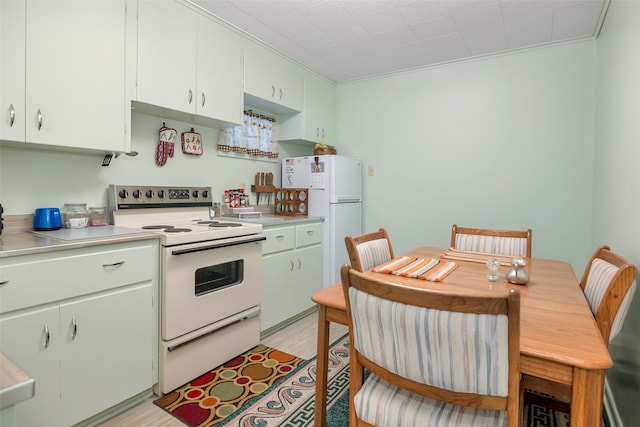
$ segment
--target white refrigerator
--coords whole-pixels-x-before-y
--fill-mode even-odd
[[[334,155],[295,157],[282,159],[282,188],[309,188],[308,215],[313,216],[324,217],[323,254],[323,286],[327,287],[340,281],[340,268],[344,263],[349,264],[344,238],[348,235],[356,236],[362,233],[362,168],[360,159],[346,156]]]

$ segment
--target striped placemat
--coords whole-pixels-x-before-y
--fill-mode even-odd
[[[445,251],[440,257],[443,259],[472,262],[485,263],[490,259],[495,259],[499,261],[502,266],[511,266],[511,260],[518,257],[507,255],[486,253],[482,252],[467,251],[450,248]]]
[[[441,281],[457,268],[458,264],[454,262],[444,261],[440,259],[428,258],[421,258],[405,256],[401,256],[379,266],[373,268],[373,272],[389,274],[437,282]]]

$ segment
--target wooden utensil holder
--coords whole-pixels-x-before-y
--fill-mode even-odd
[[[309,192],[307,188],[276,188],[275,191],[274,214],[278,216],[308,216],[308,198]]]

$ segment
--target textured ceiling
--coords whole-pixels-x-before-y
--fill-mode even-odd
[[[609,0],[266,0],[192,0],[190,1],[261,40],[311,69],[335,81],[339,82],[529,47],[570,40],[596,37]]]

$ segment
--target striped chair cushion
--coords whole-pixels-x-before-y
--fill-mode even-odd
[[[636,283],[637,282],[633,281],[619,308],[618,312],[617,312],[612,325],[610,333],[609,340],[610,341],[617,336],[620,331],[621,330],[629,308],[637,287]]]
[[[355,397],[354,406],[357,416],[372,425],[389,427],[398,426],[410,426],[431,427],[449,425],[476,427],[497,427],[506,426],[507,416],[506,411],[492,411],[448,404],[411,393],[395,386],[376,376],[371,374]]]
[[[516,256],[526,256],[527,252],[527,238],[506,237],[465,234],[457,234],[455,240],[455,248],[461,250],[498,254]]]
[[[456,313],[413,306],[390,301],[350,288],[350,297],[354,328],[354,345],[357,350],[375,363],[398,375],[426,384],[455,391],[477,393],[498,396],[508,396],[508,320],[506,315],[491,315]]]
[[[372,240],[358,244],[356,248],[358,252],[361,262],[363,271],[367,271],[380,264],[390,261],[390,251],[387,239],[375,239],[377,240]]]
[[[584,293],[593,314],[596,314],[607,290],[613,278],[618,271],[618,267],[608,262],[598,258],[595,258],[592,262],[584,289]]]

